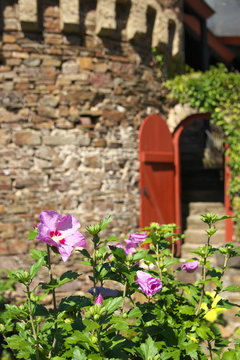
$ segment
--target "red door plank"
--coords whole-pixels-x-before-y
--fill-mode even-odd
[[[141,205],[140,226],[143,227],[148,225],[152,222],[157,222],[161,224],[171,223],[175,222],[175,205],[174,182],[174,159],[172,139],[171,134],[164,119],[158,115],[150,115],[144,120],[140,130],[139,139],[140,174],[140,191]]]

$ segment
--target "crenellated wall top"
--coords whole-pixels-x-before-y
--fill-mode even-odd
[[[109,38],[143,47],[148,43],[148,48],[153,47],[157,47],[162,48],[170,44],[171,48],[170,55],[174,57],[182,54],[182,23],[179,17],[179,8],[175,6],[171,6],[167,8],[163,6],[164,1],[156,0],[70,0],[51,1],[57,7],[58,7],[60,30],[63,34],[80,34],[82,31],[98,38]],[[44,4],[51,3],[50,1],[44,0],[40,1],[36,0],[17,0],[13,2],[9,0],[5,0],[1,3],[0,15],[3,32],[5,28],[5,16],[7,7],[11,5],[15,5],[15,10],[18,23],[18,29],[23,31],[32,32],[44,32]],[[91,12],[91,23],[89,26],[88,16],[87,12]]]

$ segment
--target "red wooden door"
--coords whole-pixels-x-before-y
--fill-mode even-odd
[[[171,134],[164,119],[158,115],[150,115],[144,120],[140,130],[139,139],[140,173],[140,197],[141,201],[140,222],[140,226],[143,227],[148,225],[152,222],[157,222],[161,224],[173,223],[176,222],[175,215],[175,196],[174,175],[175,171],[174,166],[174,159],[173,146]]]

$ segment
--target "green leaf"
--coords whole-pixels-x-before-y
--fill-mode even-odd
[[[71,271],[68,271],[62,274],[60,278],[59,285],[59,286],[64,284],[68,282],[70,282],[78,278],[79,276],[79,274],[70,270]]]
[[[38,260],[46,257],[47,256],[47,252],[42,250],[35,249],[31,249],[30,252],[32,258],[37,261]]]
[[[235,285],[231,285],[227,287],[222,290],[223,291],[231,291],[229,292],[234,291],[240,291],[240,286]]]
[[[153,358],[154,356],[158,354],[159,351],[152,338],[150,337],[152,336],[148,336],[147,341],[146,339],[145,343],[141,344],[140,349],[138,349],[138,352],[142,355],[144,360],[154,359]]]
[[[119,308],[120,305],[123,301],[123,297],[119,297],[112,299],[112,298],[105,301],[104,304],[105,308],[107,313],[111,313],[115,311],[115,310]]]
[[[37,235],[38,235],[38,229],[36,228],[37,229],[33,229],[29,231],[27,238],[27,240],[35,240]]]
[[[211,330],[208,326],[203,325],[201,326],[196,329],[196,333],[201,339],[206,340],[207,340],[213,337],[214,335]]]
[[[128,316],[130,318],[134,317],[133,318],[141,317],[142,315],[142,313],[140,309],[138,308],[140,307],[135,307],[129,311]]]
[[[195,307],[193,306],[187,305],[183,305],[178,307],[178,312],[185,315],[193,315],[195,312]]]
[[[30,267],[30,274],[31,280],[34,278],[42,267],[42,266],[46,264],[45,259],[43,256],[42,258],[38,258],[40,259],[34,264]]]
[[[34,312],[34,316],[48,316],[49,314],[49,313],[48,309],[41,304],[34,303],[35,307]]]
[[[198,351],[199,346],[197,344],[193,343],[190,343],[186,345],[185,344],[184,348],[186,352],[187,355],[191,356],[192,359],[199,359],[197,349]]]
[[[237,351],[233,350],[228,350],[228,351],[223,353],[222,360],[238,360],[240,359],[240,355],[238,349]]]
[[[8,272],[9,276],[10,279],[15,281],[26,285],[30,283],[32,279],[30,273],[26,271],[19,269],[21,270],[13,270]]]
[[[72,360],[87,360],[87,358],[84,352],[77,347],[75,347],[73,353],[73,355]]]
[[[180,360],[181,352],[180,350],[176,349],[175,349],[172,351],[162,352],[161,356],[161,360],[165,360],[169,359],[174,360]]]
[[[110,216],[105,217],[103,220],[100,221],[100,227],[101,231],[105,229],[110,222],[112,221],[112,217]]]
[[[169,258],[171,259],[166,259],[164,262],[164,266],[166,267],[171,266],[175,264],[179,263],[179,259],[173,259]]]
[[[91,255],[89,253],[86,249],[80,249],[82,250],[78,250],[83,256],[89,259],[91,259]]]
[[[118,316],[114,316],[110,319],[109,323],[114,325],[114,328],[119,331],[122,330],[128,330],[129,327],[126,321],[126,319],[124,319]]]
[[[116,259],[121,262],[125,262],[126,258],[126,255],[123,249],[121,248],[120,248],[113,246],[109,246],[109,247],[113,254]]]

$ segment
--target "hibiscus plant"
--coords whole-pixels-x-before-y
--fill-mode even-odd
[[[70,215],[63,216],[52,210],[40,213],[40,224],[30,232],[30,239],[46,245],[46,250],[32,249],[30,254],[35,261],[28,271],[24,270],[9,271],[9,279],[24,286],[26,298],[23,302],[5,305],[5,309],[0,316],[0,331],[4,339],[4,348],[12,354],[12,359],[61,360],[88,360],[113,359],[176,360],[239,359],[240,343],[236,336],[232,339],[223,337],[222,330],[226,322],[225,318],[228,310],[235,307],[237,316],[239,316],[238,305],[230,303],[224,296],[224,292],[240,290],[237,286],[224,287],[223,278],[229,259],[238,255],[238,249],[230,242],[219,248],[214,248],[211,244],[211,238],[216,233],[215,223],[226,218],[210,213],[202,215],[202,221],[206,223],[206,243],[193,252],[192,258],[183,263],[179,258],[174,257],[175,244],[181,237],[174,224],[162,225],[153,223],[141,232],[130,234],[128,238],[121,242],[113,238],[103,239],[101,233],[111,221],[110,217],[105,218],[98,224],[88,226],[86,238],[78,231],[80,224],[74,216]],[[74,251],[78,254],[80,263],[90,266],[89,277],[93,285],[84,296],[75,295],[58,299],[55,290],[68,282],[82,278],[80,274],[68,270],[57,279],[52,270],[52,263],[56,256],[61,256],[62,261],[66,262]],[[223,267],[213,267],[210,260],[216,253],[224,258]],[[47,269],[50,277],[44,282],[37,282],[38,276]],[[192,283],[188,281],[188,273],[197,273],[197,280]],[[180,280],[184,275],[184,282]]]

